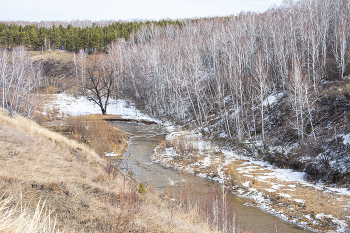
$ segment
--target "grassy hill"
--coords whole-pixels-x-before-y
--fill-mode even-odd
[[[2,201],[0,205],[0,232],[14,232],[20,228],[19,232],[113,232],[211,232],[209,228],[192,209],[185,211],[180,208],[174,208],[166,195],[160,198],[158,193],[146,187],[146,193],[142,195],[138,191],[138,183],[120,173],[118,169],[100,157],[95,152],[84,145],[40,126],[33,121],[20,116],[10,117],[6,111],[1,109],[0,114],[0,174],[0,194]]]

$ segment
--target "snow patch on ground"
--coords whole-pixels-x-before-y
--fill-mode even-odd
[[[315,218],[320,219],[329,218],[333,218],[333,216],[331,215],[327,215],[323,213],[319,213],[321,214],[317,214],[315,217]]]
[[[279,93],[277,96],[274,94],[269,95],[263,102],[263,106],[271,106],[277,102],[279,98],[282,98],[283,97],[283,93]]]
[[[120,156],[116,154],[112,152],[113,153],[109,153],[105,152],[105,156],[107,157],[111,157]]]
[[[288,198],[292,198],[291,197],[289,194],[279,193],[280,196]]]
[[[57,109],[61,115],[70,115],[74,116],[94,114],[101,114],[101,110],[97,105],[83,97],[75,97],[71,95],[63,94],[53,94],[54,100],[46,105],[46,109],[49,110]],[[125,119],[142,120],[146,120],[161,123],[161,122],[142,113],[137,109],[134,104],[121,99],[116,100],[111,98],[107,107],[107,114],[117,115]]]
[[[250,186],[250,181],[247,181],[243,183],[242,186],[245,187],[249,188]]]
[[[343,144],[346,144],[344,145],[349,144],[350,144],[350,134],[345,134],[347,135],[343,135]]]

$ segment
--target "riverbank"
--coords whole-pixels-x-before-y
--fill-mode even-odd
[[[139,185],[120,172],[118,168],[101,157],[94,151],[85,145],[42,127],[31,120],[17,115],[11,116],[4,110],[0,109],[0,147],[4,148],[0,152],[0,194],[5,201],[4,208],[0,208],[1,218],[1,227],[7,232],[37,232],[41,230],[47,232],[124,232],[128,231],[137,232],[216,232],[208,227],[194,211],[187,212],[174,208],[172,201],[167,198],[161,198],[150,187],[144,187],[146,192],[142,195],[139,189]],[[36,225],[31,224],[35,218]],[[35,217],[30,213],[36,212]],[[24,215],[26,219],[21,219]]]
[[[159,163],[163,166],[191,173],[204,178],[208,178],[218,182],[224,182],[226,187],[230,189],[236,195],[247,198],[247,205],[252,206],[256,206],[287,221],[313,231],[326,231],[347,232],[349,229],[350,213],[350,191],[344,188],[339,188],[322,184],[311,183],[304,180],[305,174],[301,172],[294,172],[289,169],[279,169],[267,163],[249,157],[241,156],[239,151],[233,151],[218,147],[205,140],[198,131],[184,131],[171,127],[170,132],[163,143],[157,147],[153,156],[152,160]]]
[[[307,182],[303,179],[305,174],[287,169],[277,169],[267,163],[255,160],[249,157],[242,156],[239,150],[233,152],[227,149],[218,147],[205,140],[198,131],[183,131],[176,127],[168,127],[169,134],[163,144],[157,147],[152,159],[164,166],[188,172],[204,178],[208,178],[220,182],[225,181],[226,186],[235,194],[248,199],[246,205],[259,207],[283,219],[308,229],[323,231],[329,231],[346,232],[348,227],[350,202],[348,190]],[[45,114],[49,115],[53,111],[62,116],[69,115],[76,115],[90,113],[98,113],[98,109],[93,110],[91,103],[80,98],[59,94],[61,95],[53,95],[56,104],[50,105]],[[111,113],[119,113],[122,118],[159,122],[141,113],[131,104],[118,100],[114,106],[110,106]],[[118,103],[124,103],[116,109]]]
[[[111,161],[119,159],[126,149],[130,136],[108,122],[119,121],[134,122],[148,124],[155,124],[160,122],[140,112],[133,104],[121,99],[115,100],[111,98],[108,108],[108,115],[102,115],[98,106],[83,97],[75,97],[71,95],[63,94],[50,94],[46,95],[42,95],[42,106],[37,115],[38,120],[40,124],[54,131],[62,133],[66,136],[89,145],[102,157]]]

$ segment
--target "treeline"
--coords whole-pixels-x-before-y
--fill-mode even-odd
[[[209,132],[238,143],[248,140],[255,145],[251,151],[255,155],[259,154],[273,163],[279,163],[283,166],[307,171],[312,179],[320,178],[333,181],[344,178],[341,174],[350,174],[349,147],[342,143],[341,136],[349,133],[346,95],[339,96],[333,100],[321,95],[322,83],[341,80],[349,74],[348,64],[350,60],[350,6],[348,0],[304,0],[296,2],[286,1],[279,7],[272,8],[261,14],[248,12],[242,13],[236,17],[188,20],[182,28],[172,25],[147,27],[141,26],[130,40],[136,42],[127,46],[121,42],[112,44],[110,53],[118,54],[118,64],[123,64],[124,93],[128,93],[149,112],[158,117],[170,118],[179,123],[194,125],[203,132]],[[337,134],[327,132],[327,129],[337,128]],[[337,123],[332,114],[337,111]]]
[[[106,21],[96,22],[75,20],[70,22],[52,21],[36,23],[18,21],[2,22],[0,24],[0,46],[9,49],[19,46],[25,46],[29,50],[38,50],[57,49],[71,51],[77,51],[82,48],[86,51],[92,51],[94,50],[105,51],[109,44],[119,38],[129,39],[131,34],[136,31],[140,27],[144,25],[152,25],[163,26],[170,24],[183,25],[180,21],[167,20],[155,21],[136,21],[124,22]]]

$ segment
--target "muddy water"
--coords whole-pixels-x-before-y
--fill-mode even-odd
[[[120,166],[127,172],[132,172],[135,178],[147,184],[151,183],[156,190],[161,191],[167,188],[187,182],[193,184],[198,184],[204,188],[219,188],[217,183],[212,181],[183,173],[162,167],[156,163],[152,163],[150,159],[154,149],[165,136],[160,130],[150,126],[140,125],[135,123],[119,122],[114,122],[113,124],[117,125],[123,130],[133,135],[127,150],[123,155],[123,160]],[[248,201],[244,198],[240,198],[230,193],[228,198],[235,208],[237,219],[241,225],[243,225],[246,230],[257,232],[276,232],[275,227],[277,225],[278,232],[293,233],[308,232],[271,215],[255,207],[250,207],[242,205]]]

